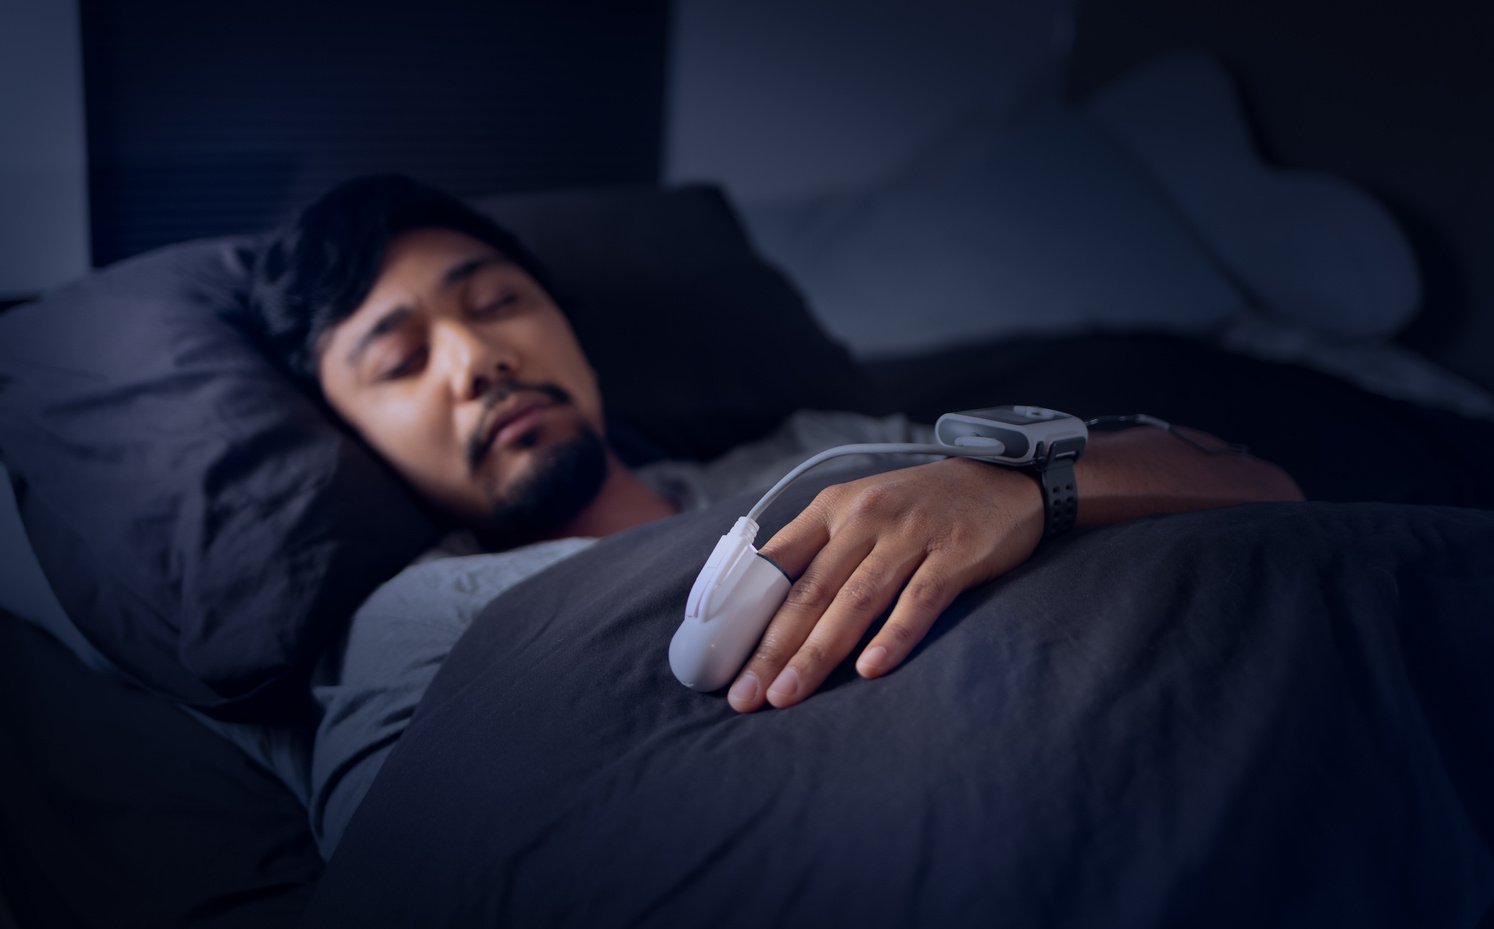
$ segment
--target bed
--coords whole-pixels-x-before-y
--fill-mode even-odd
[[[494,600],[451,654],[329,862],[319,859],[289,775],[260,768],[202,719],[298,725],[307,668],[359,601],[433,540],[433,525],[382,466],[287,381],[247,335],[240,310],[256,236],[179,245],[114,267],[0,318],[0,445],[24,534],[7,536],[7,570],[37,560],[44,582],[6,589],[2,750],[0,885],[17,925],[969,925],[999,920],[1046,925],[1485,925],[1494,915],[1494,623],[1494,483],[1485,464],[1494,445],[1489,395],[1388,341],[1415,314],[1421,281],[1396,224],[1365,195],[1329,178],[1297,198],[1346,250],[1304,267],[1259,261],[1232,221],[1189,212],[1147,133],[1157,94],[1217,77],[1207,61],[1185,56],[1039,121],[967,137],[953,159],[869,193],[739,213],[719,190],[700,186],[493,198],[480,204],[522,235],[551,270],[605,387],[610,433],[628,462],[717,456],[807,406],[931,418],[949,409],[1025,400],[1085,414],[1144,411],[1240,441],[1295,475],[1310,500],[1143,520],[1062,539],[1008,577],[962,596],[902,670],[874,683],[843,670],[801,708],[743,716],[672,681],[664,657],[691,581],[714,540],[751,502],[752,494],[608,539]],[[914,254],[906,230],[946,197],[1001,206],[1002,223],[971,222],[960,240],[984,252],[955,295],[891,295],[884,326],[859,331],[839,307],[890,290],[875,255],[944,263],[949,247]],[[826,482],[810,478],[768,512],[765,537]],[[1084,192],[1052,220],[1047,184]],[[990,310],[940,316],[958,297]]]

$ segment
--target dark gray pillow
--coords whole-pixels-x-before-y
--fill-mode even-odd
[[[10,469],[23,521],[44,571],[70,619],[99,651],[140,683],[182,702],[246,716],[268,712],[366,595],[432,541],[437,528],[394,475],[257,351],[246,334],[243,303],[256,238],[184,244],[124,262],[0,318],[0,457]],[[753,253],[722,194],[700,187],[522,197],[482,204],[518,233],[550,269],[601,379],[616,434],[633,461],[664,455],[705,457],[766,431],[792,409],[807,406],[869,408],[880,406],[865,374],[815,326],[794,289]]]
[[[886,405],[867,373],[814,320],[796,287],[758,255],[730,204],[718,188],[696,185],[666,193],[646,189],[511,196],[480,201],[476,204],[518,234],[545,266],[599,376],[615,445],[632,464],[663,456],[709,459],[768,431],[792,411],[807,408],[885,411]]]

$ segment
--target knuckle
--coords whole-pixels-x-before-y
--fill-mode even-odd
[[[882,634],[890,639],[898,652],[905,653],[913,648],[922,637],[921,633],[905,623],[889,623],[883,627]]]
[[[852,577],[842,588],[838,598],[853,612],[860,613],[872,611],[880,604],[882,590],[879,585],[867,579]]]
[[[966,522],[960,521],[953,521],[946,526],[943,534],[946,538],[946,544],[951,548],[961,548],[975,542],[980,534]]]
[[[764,636],[754,651],[749,663],[758,666],[777,667],[786,661],[788,650],[785,646],[782,634],[770,630]]]
[[[943,578],[936,577],[918,578],[910,583],[906,590],[905,594],[914,606],[926,611],[940,610],[946,601],[949,587],[949,582]]]
[[[846,486],[841,484],[834,484],[826,487],[819,491],[807,509],[814,511],[823,516],[834,512],[839,506],[846,494],[847,490]]]
[[[967,525],[957,522],[951,522],[938,527],[931,535],[925,547],[931,553],[959,554],[968,552],[981,543],[981,534]]]
[[[848,506],[851,516],[864,518],[881,516],[887,514],[896,508],[888,489],[880,485],[874,484],[859,488],[850,499]]]
[[[787,605],[799,608],[813,608],[821,606],[827,603],[828,592],[822,581],[816,575],[806,574],[792,585],[785,601]]]
[[[825,667],[830,657],[828,651],[823,643],[811,638],[801,646],[798,655],[800,666],[807,669]]]

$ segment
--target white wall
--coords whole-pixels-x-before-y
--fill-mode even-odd
[[[1069,0],[925,0],[915,3],[904,0],[674,0],[664,174],[671,181],[708,179],[723,182],[739,202],[769,202],[832,189],[854,187],[882,178],[915,155],[938,129],[981,105],[999,113],[1033,90],[1053,92],[1065,52]]]
[[[77,0],[3,0],[0,4],[0,299],[30,295],[81,275],[89,266],[86,154],[81,57]]]

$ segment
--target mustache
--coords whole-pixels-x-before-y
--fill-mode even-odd
[[[484,438],[488,430],[494,410],[515,394],[525,392],[541,394],[557,405],[570,403],[572,399],[568,391],[555,384],[536,382],[509,381],[497,385],[482,398],[482,413],[467,442],[466,455],[469,470],[475,470],[486,449]]]

